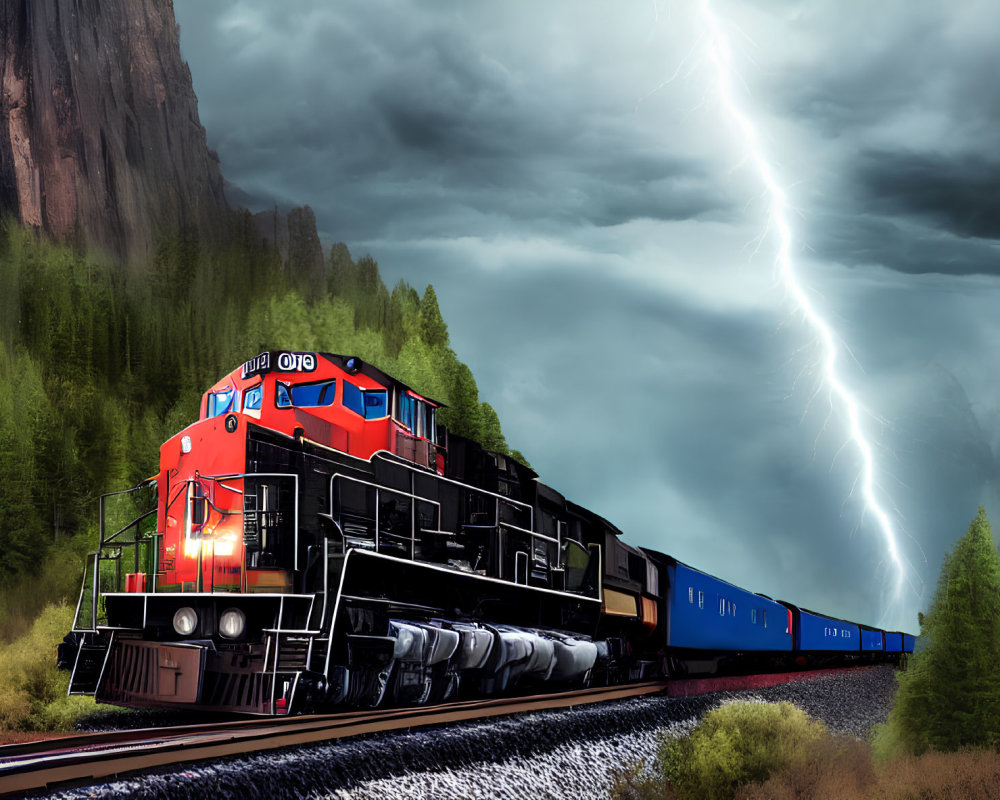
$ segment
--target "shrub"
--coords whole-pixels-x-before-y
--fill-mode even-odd
[[[966,751],[954,753],[929,752],[919,757],[903,757],[881,766],[877,790],[868,795],[874,800],[909,800],[913,798],[925,798],[937,800],[993,800],[1000,796],[1000,755],[992,751]]]
[[[721,706],[706,715],[688,737],[665,739],[660,745],[659,756],[664,776],[681,800],[727,800],[734,797],[738,787],[765,781],[775,772],[787,766],[808,763],[817,743],[829,734],[823,725],[789,703],[773,704],[736,702]]]
[[[871,796],[867,793],[876,780],[871,749],[867,743],[845,736],[826,734],[809,746],[807,757],[787,764],[776,771],[764,782],[742,787],[736,794],[738,800],[825,800],[832,798],[839,800],[859,800]]]
[[[816,753],[816,759],[808,764],[786,768],[776,773],[766,782],[741,789],[736,796],[740,800],[896,800],[992,800],[1000,796],[1000,755],[991,751],[946,753],[929,752],[919,757],[904,756],[878,766],[877,775],[873,768],[870,749],[861,742],[842,739],[838,742],[831,738],[825,745],[838,744],[835,750],[824,753],[825,747]]]

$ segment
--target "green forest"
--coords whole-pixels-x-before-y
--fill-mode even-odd
[[[192,230],[183,230],[159,241],[151,265],[123,265],[89,255],[83,247],[59,244],[9,221],[0,232],[0,644],[24,633],[45,604],[63,599],[75,603],[85,553],[96,545],[97,501],[99,494],[132,486],[157,472],[159,444],[197,418],[200,396],[212,383],[252,356],[267,349],[303,349],[357,355],[448,406],[438,418],[454,432],[479,440],[489,448],[509,452],[495,410],[480,400],[473,375],[452,350],[433,287],[420,292],[403,281],[388,290],[372,257],[353,258],[343,243],[331,248],[324,278],[296,263],[294,251],[283,265],[278,253],[259,240],[249,213],[237,212],[217,242],[202,242]]]

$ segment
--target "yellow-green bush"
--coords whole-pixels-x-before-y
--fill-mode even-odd
[[[46,606],[26,634],[0,648],[0,729],[48,731],[69,730],[80,716],[97,708],[91,697],[67,696],[69,672],[56,670],[56,648],[72,624],[73,608],[64,604]]]
[[[765,781],[775,772],[790,765],[808,761],[817,743],[829,735],[826,727],[789,703],[773,704],[738,702],[719,707],[705,716],[688,737],[666,739],[660,744],[659,757],[664,777],[681,800],[730,800],[741,786]]]

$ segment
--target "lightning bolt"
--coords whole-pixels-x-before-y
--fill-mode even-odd
[[[706,32],[706,53],[714,68],[720,101],[725,113],[735,125],[745,149],[747,161],[754,167],[764,187],[764,193],[769,201],[769,227],[776,231],[778,244],[776,262],[783,287],[819,341],[824,384],[830,390],[831,404],[836,403],[846,412],[848,438],[860,454],[861,468],[858,480],[865,511],[873,516],[884,543],[889,565],[889,598],[878,625],[884,625],[889,620],[900,620],[905,612],[903,603],[904,587],[908,584],[919,595],[909,576],[910,572],[899,547],[897,533],[889,516],[877,498],[873,448],[862,427],[862,408],[854,395],[842,380],[838,371],[838,359],[842,349],[831,327],[822,317],[808,297],[798,276],[792,254],[793,237],[789,217],[788,199],[760,145],[757,131],[751,119],[741,108],[734,97],[732,85],[737,73],[733,66],[728,41],[707,0],[699,0],[700,13]]]

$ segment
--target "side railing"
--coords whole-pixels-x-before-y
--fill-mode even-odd
[[[105,593],[125,591],[128,575],[148,577],[145,586],[135,587],[155,592],[159,537],[156,528],[156,480],[149,480],[129,489],[102,495],[99,499],[99,541],[97,551],[88,554],[75,614],[73,630],[79,632],[93,632],[104,617],[102,597]],[[123,564],[132,567],[131,573],[123,573]]]
[[[442,553],[461,551],[470,558],[464,569],[519,584],[541,586],[600,598],[600,586],[585,589],[583,578],[596,552],[566,535],[565,523],[558,522],[552,536],[534,529],[534,509],[526,503],[438,476],[434,480],[455,484],[474,494],[481,510],[472,515],[473,522],[459,524],[458,531],[442,530],[442,510],[439,502],[418,494],[412,479],[409,489],[389,487],[347,474],[336,473],[330,477],[330,511],[323,515],[331,524],[331,531],[342,555],[351,548],[433,563],[444,563]],[[600,553],[596,546],[599,572]]]

